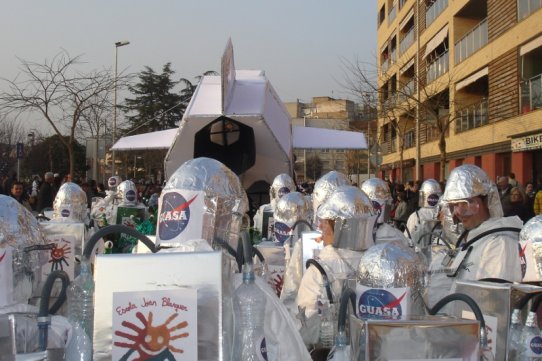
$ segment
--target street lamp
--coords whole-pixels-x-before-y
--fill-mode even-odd
[[[116,131],[117,109],[116,110],[117,103],[117,88],[118,66],[118,48],[127,45],[131,43],[128,41],[120,41],[115,43],[115,62],[114,85],[114,98],[113,121],[113,146],[116,141]],[[112,175],[115,175],[115,149],[112,152]]]

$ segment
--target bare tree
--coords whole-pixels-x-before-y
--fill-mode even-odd
[[[15,118],[10,118],[6,115],[2,115],[0,118],[0,173],[7,173],[10,167],[14,164],[16,157],[16,143],[20,142],[24,142],[26,132],[21,122]]]
[[[351,93],[361,98],[372,97],[378,106],[378,119],[384,119],[384,128],[379,131],[379,141],[390,152],[398,151],[399,155],[399,166],[403,177],[403,164],[405,147],[414,145],[417,139],[421,144],[437,140],[440,154],[440,179],[445,179],[445,167],[447,158],[446,147],[446,140],[451,126],[458,116],[458,112],[453,113],[449,111],[452,104],[448,91],[455,81],[454,73],[448,72],[427,84],[425,71],[419,74],[414,71],[404,77],[397,78],[393,75],[386,78],[384,86],[378,87],[376,79],[378,74],[374,64],[365,63],[358,60],[351,62],[343,59],[343,69],[345,76],[342,86]],[[424,135],[415,133],[415,128],[417,118]],[[406,68],[413,65],[403,64],[397,64],[398,68]]]
[[[81,64],[79,56],[72,58],[66,51],[62,51],[50,61],[46,60],[42,63],[31,62],[21,59],[21,72],[18,77],[13,80],[2,79],[8,84],[8,90],[0,94],[0,108],[9,113],[37,113],[49,124],[66,148],[68,153],[70,168],[70,173],[74,173],[74,147],[79,123],[95,104],[96,100],[113,89],[114,79],[109,70],[91,71],[87,73],[77,70],[77,66]]]

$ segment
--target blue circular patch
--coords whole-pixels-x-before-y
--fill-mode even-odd
[[[429,206],[436,206],[439,200],[439,196],[436,194],[430,194],[427,199],[427,202]]]
[[[132,202],[134,202],[136,199],[136,194],[134,190],[128,190],[125,195],[127,201]]]
[[[407,292],[406,292],[398,299],[391,293],[383,289],[371,289],[364,292],[360,297],[358,301],[358,316],[363,319],[398,319],[402,316],[403,312],[401,305],[402,299],[406,296]]]
[[[536,336],[532,338],[529,345],[532,352],[538,355],[542,355],[542,337],[538,336]]]
[[[282,244],[290,237],[291,229],[287,224],[280,222],[275,221],[274,226],[274,233],[276,240],[280,242]]]
[[[117,185],[117,179],[113,177],[112,177],[108,179],[108,183],[109,187],[113,187]]]
[[[286,194],[290,193],[290,189],[287,187],[281,187],[278,191],[278,197],[280,198]]]
[[[158,232],[160,240],[166,241],[174,238],[180,234],[188,225],[190,218],[190,212],[189,203],[180,193],[172,192],[164,195],[160,209],[158,225]]]
[[[70,215],[70,210],[68,209],[62,209],[61,212],[61,216],[64,217],[69,217]]]

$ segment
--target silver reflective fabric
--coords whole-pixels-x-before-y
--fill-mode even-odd
[[[184,162],[172,175],[163,189],[163,193],[172,190],[201,191],[205,193],[204,215],[209,225],[214,225],[214,227],[204,227],[203,238],[212,243],[215,236],[223,240],[227,240],[233,248],[237,248],[238,235],[241,227],[242,217],[248,210],[248,198],[237,175],[222,163],[211,158],[201,157]]]
[[[362,183],[361,188],[367,195],[372,202],[376,210],[379,211],[379,223],[385,223],[389,220],[393,199],[387,182],[379,178],[372,178],[367,180]]]
[[[298,192],[291,192],[293,193],[286,194],[277,201],[274,213],[275,222],[294,223],[300,220],[304,220],[309,221],[312,213],[311,205],[308,199],[302,194]]]
[[[460,200],[482,195],[488,197],[488,206],[491,217],[502,217],[503,213],[497,186],[489,178],[485,171],[475,165],[465,164],[453,169],[448,179],[442,199],[444,203]]]
[[[41,267],[47,260],[46,251],[28,250],[27,247],[45,245],[46,241],[36,218],[23,206],[12,197],[0,195],[0,257],[10,259],[12,267],[7,276],[0,278],[0,292],[4,293],[0,299],[0,307],[18,303],[26,304],[31,296],[37,292],[41,277]]]
[[[52,219],[65,219],[79,222],[83,222],[85,217],[86,217],[88,204],[87,201],[87,195],[77,183],[67,182],[60,187],[53,202],[53,214]]]
[[[421,184],[419,191],[419,207],[436,207],[442,195],[442,191],[440,185],[436,180],[432,179],[428,179]]]
[[[376,220],[376,214],[370,200],[365,193],[356,187],[344,185],[337,188],[325,202],[319,208],[317,214],[317,219],[330,219],[335,221],[334,230],[334,241],[333,245],[337,248],[349,249],[355,251],[361,251],[365,250],[374,244],[374,236]]]
[[[519,235],[519,240],[524,246],[528,242],[530,243],[532,251],[532,257],[535,259],[527,259],[526,262],[534,262],[540,278],[542,279],[542,215],[537,215],[525,223]],[[527,258],[527,253],[525,255]]]
[[[126,180],[119,184],[117,188],[116,198],[120,201],[119,205],[128,206],[136,206],[138,203],[138,192],[135,183],[129,180]]]
[[[330,171],[321,177],[317,180],[314,186],[312,197],[313,201],[313,211],[315,214],[320,205],[326,201],[327,199],[336,188],[343,185],[350,185],[350,183],[345,175],[339,172],[334,171]]]
[[[288,193],[292,192],[296,190],[295,184],[292,178],[286,173],[283,173],[278,175],[274,178],[273,182],[270,188],[270,200],[277,199]]]
[[[371,247],[363,254],[358,267],[357,282],[364,286],[372,288],[410,288],[411,305],[410,314],[417,315],[423,315],[424,311],[423,300],[422,296],[425,291],[425,279],[427,272],[427,266],[425,262],[421,262],[418,254],[411,248],[403,242],[399,240],[378,244]]]

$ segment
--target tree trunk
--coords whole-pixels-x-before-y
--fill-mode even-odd
[[[73,146],[73,141],[69,141],[68,146],[67,144],[69,159],[69,173],[72,179],[73,180],[75,176],[74,174],[75,162]]]
[[[440,152],[440,164],[439,181],[444,181],[445,179],[445,171],[447,154],[446,151],[446,144],[445,133],[441,132],[439,139],[438,145]]]

